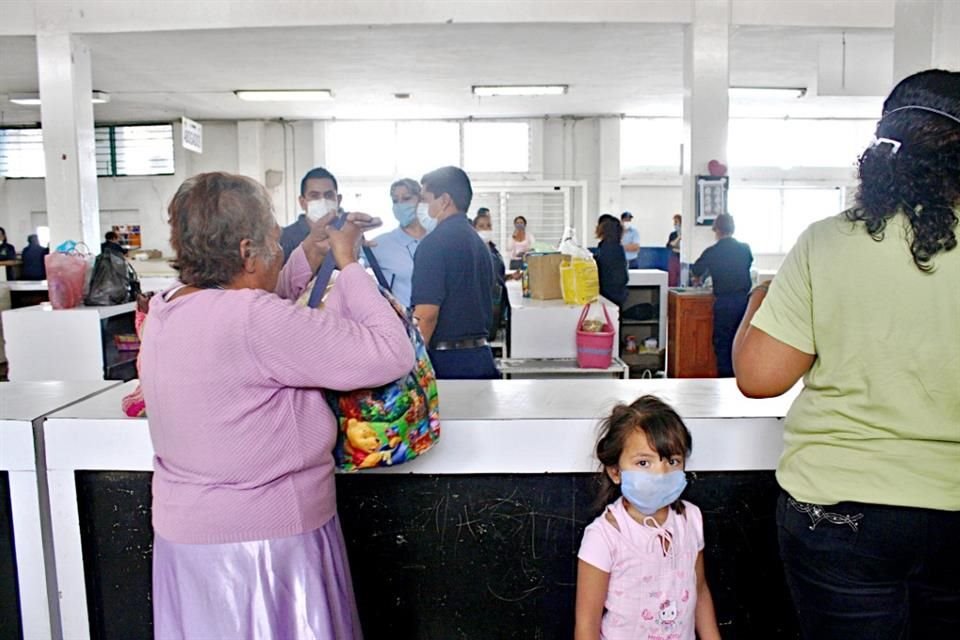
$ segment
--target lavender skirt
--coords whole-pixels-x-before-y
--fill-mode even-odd
[[[344,542],[338,519],[336,515],[321,528],[300,535],[270,540],[224,544],[175,544],[155,535],[153,558],[153,589],[154,635],[157,640],[237,639],[318,640],[358,640],[362,638]]]

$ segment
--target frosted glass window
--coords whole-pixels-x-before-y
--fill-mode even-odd
[[[396,176],[413,178],[418,181],[427,172],[445,166],[460,166],[460,141],[459,124],[455,122],[445,122],[415,121],[407,122],[399,121],[396,128],[397,142],[397,161]]]
[[[781,194],[779,189],[747,188],[738,188],[734,186],[730,188],[728,200],[728,211],[733,215],[736,227],[735,238],[749,244],[753,253],[780,253],[782,224],[781,205]]]
[[[839,213],[843,207],[843,194],[841,189],[812,189],[787,189],[783,191],[783,247],[785,252],[792,248],[800,234],[812,223]]]
[[[786,169],[794,167],[854,167],[859,156],[871,141],[876,124],[875,120],[759,119],[731,119],[729,123],[728,142],[728,159],[731,167],[778,167]]]
[[[468,172],[487,172],[491,173],[514,172],[527,172],[529,168],[529,127],[528,123],[512,122],[468,122],[463,124],[464,156],[464,169]]]
[[[627,118],[621,121],[620,152],[621,174],[628,175],[647,171],[670,172],[678,174],[680,170],[683,130],[681,118]]]
[[[12,128],[10,129],[0,129],[0,176],[16,178],[45,177],[45,164],[42,132],[41,128]]]
[[[393,176],[395,172],[395,161],[397,152],[395,122],[373,121],[333,122],[327,124],[325,135],[326,164],[338,178],[342,176]]]
[[[174,160],[173,127],[169,123],[160,125],[139,125],[110,127],[107,130],[112,132],[112,159],[109,144],[107,150],[108,157],[114,164],[112,175],[121,176],[174,174]],[[99,173],[101,167],[100,148],[100,129],[96,133],[98,152],[97,162],[99,175],[111,175],[111,173]]]
[[[346,211],[359,211],[381,218],[383,226],[366,234],[367,238],[372,238],[386,231],[396,228],[397,224],[392,212],[392,203],[389,192],[390,180],[377,184],[362,184],[356,185],[341,181],[339,185],[339,193],[342,198],[342,208]]]

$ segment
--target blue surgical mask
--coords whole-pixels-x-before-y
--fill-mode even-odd
[[[393,204],[393,213],[401,228],[407,227],[413,223],[418,218],[417,213],[417,205],[413,202],[399,202]]]
[[[624,496],[637,510],[646,515],[651,515],[657,512],[660,508],[670,505],[678,499],[686,487],[687,483],[685,473],[682,469],[662,474],[645,471],[630,470],[621,472],[621,491]]]
[[[416,214],[421,224],[428,233],[433,231],[436,227],[437,223],[436,219],[429,215],[429,203],[421,202],[416,209]]]

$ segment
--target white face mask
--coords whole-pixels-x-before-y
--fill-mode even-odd
[[[492,241],[493,237],[493,233],[492,230],[477,230],[478,234],[483,241],[488,243]]]
[[[437,224],[437,220],[429,215],[429,204],[425,202],[420,202],[417,207],[417,216],[421,224],[429,234],[436,226]]]
[[[337,211],[339,207],[336,202],[327,199],[309,200],[306,214],[311,220],[315,221],[321,218],[331,211]]]

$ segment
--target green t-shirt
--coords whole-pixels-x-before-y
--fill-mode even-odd
[[[798,500],[823,504],[848,501],[960,511],[960,247],[934,257],[932,273],[923,273],[914,265],[908,243],[909,223],[901,213],[890,220],[880,243],[871,238],[861,223],[850,223],[842,214],[812,224],[801,236],[777,274],[763,303],[750,323],[783,343],[817,357],[804,378],[804,387],[785,420],[785,449],[776,472],[780,485]]]

